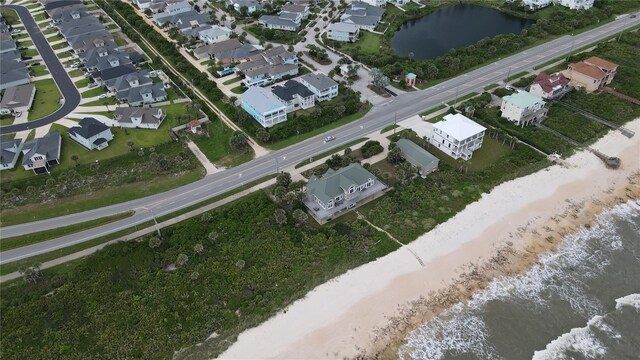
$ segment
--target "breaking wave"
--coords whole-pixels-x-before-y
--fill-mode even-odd
[[[617,339],[621,336],[605,315],[600,317],[611,304],[604,304],[590,291],[586,282],[597,277],[604,272],[618,254],[625,251],[625,244],[619,233],[619,222],[623,221],[637,232],[640,215],[640,205],[635,202],[628,202],[604,212],[590,228],[584,227],[565,237],[556,251],[542,256],[539,263],[525,273],[515,277],[503,277],[493,280],[486,289],[479,291],[467,303],[459,303],[424,324],[409,334],[397,355],[402,359],[442,359],[450,357],[492,359],[509,358],[496,349],[495,343],[491,338],[486,319],[489,304],[514,304],[534,313],[546,312],[553,307],[568,307],[578,318],[591,319],[585,328],[576,328],[552,341],[544,351],[535,353],[534,359],[564,358],[559,355],[570,344],[572,352],[583,354],[584,358],[593,359],[604,358],[607,350],[601,339],[605,333],[607,338]],[[636,311],[640,306],[640,297],[632,295],[618,299],[618,306],[635,306]],[[527,357],[531,357],[533,350]]]

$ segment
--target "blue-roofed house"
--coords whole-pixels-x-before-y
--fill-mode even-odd
[[[287,121],[287,106],[268,90],[257,86],[251,86],[242,96],[242,101],[241,99],[242,108],[265,128]]]

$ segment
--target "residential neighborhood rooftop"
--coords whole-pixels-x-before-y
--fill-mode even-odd
[[[503,97],[503,101],[509,102],[515,105],[520,108],[528,108],[533,106],[538,103],[543,102],[543,99],[528,92],[524,91],[520,91],[513,94],[509,95]]]
[[[444,120],[438,122],[433,125],[434,128],[438,129],[452,137],[456,140],[461,141],[480,133],[487,129],[461,114],[457,113],[455,114],[449,114],[444,116]]]

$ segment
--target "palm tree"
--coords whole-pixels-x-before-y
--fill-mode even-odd
[[[79,164],[79,156],[75,154],[74,153],[71,157],[71,158],[75,163],[77,167]]]
[[[135,144],[135,142],[131,140],[128,140],[127,143],[128,148],[129,146],[130,151],[133,151],[133,148]]]

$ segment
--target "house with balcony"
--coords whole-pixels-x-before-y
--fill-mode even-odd
[[[315,94],[304,85],[294,80],[289,80],[282,85],[273,86],[271,90],[273,94],[283,103],[286,105],[288,113],[301,109],[307,109],[315,106]]]
[[[536,77],[530,87],[529,92],[534,95],[547,100],[552,100],[559,99],[568,92],[572,90],[572,88],[569,84],[569,80],[563,74],[559,72],[549,75],[544,72],[540,72]]]
[[[519,126],[524,126],[537,123],[543,120],[546,115],[548,110],[545,105],[545,102],[542,98],[525,91],[522,91],[503,97],[501,107],[502,117],[514,123]]]
[[[327,38],[331,40],[343,42],[354,42],[358,40],[359,34],[359,27],[353,24],[340,22],[338,23],[333,23],[328,26],[326,30]]]
[[[129,128],[152,129],[157,130],[160,126],[166,117],[165,111],[161,108],[149,108],[127,107],[117,107],[114,113],[114,120],[118,122],[118,126],[122,128]]]
[[[315,94],[316,100],[320,102],[332,99],[338,96],[339,88],[338,83],[326,75],[319,73],[311,73],[303,76],[299,79],[300,83],[306,86],[309,90]]]
[[[363,2],[352,2],[350,7],[340,17],[341,22],[354,25],[362,30],[374,31],[379,22],[380,22],[385,11],[384,8],[373,6]]]
[[[135,87],[120,91],[116,93],[116,99],[122,103],[128,103],[131,107],[145,105],[160,102],[167,100],[168,95],[162,83],[158,82],[141,86]]]
[[[23,156],[22,165],[25,170],[31,170],[36,174],[49,173],[49,167],[60,163],[61,145],[61,136],[59,132],[56,131],[50,132],[40,138],[36,138],[32,140],[26,141],[22,149]]]
[[[9,139],[4,137],[0,137],[0,170],[8,170],[14,168],[20,153],[22,146],[22,139]]]
[[[71,127],[68,132],[70,138],[89,150],[101,150],[107,147],[109,141],[113,139],[113,135],[110,128],[92,117],[87,117],[79,121],[78,126]]]
[[[473,152],[481,147],[486,128],[461,114],[448,114],[440,121],[433,125],[429,138],[429,142],[443,152],[455,159],[471,160]]]
[[[581,9],[584,10],[589,9],[594,6],[593,5],[595,0],[555,0],[558,4],[566,7],[573,10],[577,10]]]
[[[256,1],[252,0],[229,0],[228,5],[233,7],[235,11],[240,12],[243,7],[246,7],[247,10],[247,14],[250,15],[256,11],[260,11],[263,9],[262,4]]]
[[[568,69],[563,71],[563,73],[570,81],[571,85],[576,88],[583,88],[586,92],[590,93],[599,89],[611,83],[617,72],[618,65],[598,57],[591,57],[580,62],[569,64]]]
[[[358,163],[354,163],[337,170],[329,169],[326,173],[319,177],[314,175],[310,177],[305,189],[307,197],[304,202],[305,205],[313,216],[321,222],[329,220],[341,212],[351,209],[381,195],[386,188],[386,185],[379,181],[375,176],[365,169]]]
[[[283,46],[278,46],[273,48],[249,57],[249,61],[236,65],[237,70],[244,74],[243,84],[248,87],[255,86],[262,86],[279,80],[286,76],[294,76],[298,74],[298,60],[296,54],[286,50]]]
[[[273,94],[268,90],[258,86],[251,86],[241,97],[241,102],[242,108],[262,126],[266,128],[271,127],[277,124],[287,121],[287,106],[283,103]]]

